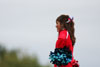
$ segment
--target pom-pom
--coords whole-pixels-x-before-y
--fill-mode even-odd
[[[72,53],[69,49],[69,47],[68,49],[65,45],[64,48],[55,48],[54,52],[50,51],[49,59],[51,60],[50,63],[55,64],[58,66],[63,65],[67,65],[70,61],[71,63],[72,57]]]

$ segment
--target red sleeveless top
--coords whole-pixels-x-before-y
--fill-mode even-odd
[[[56,42],[55,48],[63,48],[65,46],[69,47],[69,48],[72,52],[72,61],[71,62],[66,65],[59,66],[62,67],[72,67],[72,62],[74,60],[73,53],[73,49],[72,42],[70,38],[70,35],[66,32],[69,32],[65,29],[60,31],[59,30],[58,39]],[[54,63],[54,67],[57,67],[56,63],[55,65]]]

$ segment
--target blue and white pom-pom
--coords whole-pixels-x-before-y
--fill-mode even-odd
[[[63,65],[67,65],[70,61],[71,63],[72,57],[72,52],[66,47],[62,48],[55,48],[54,52],[50,51],[49,59],[51,60],[50,63],[55,64],[58,66]]]

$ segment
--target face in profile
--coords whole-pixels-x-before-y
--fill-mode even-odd
[[[58,33],[61,29],[61,25],[59,21],[56,21],[56,25],[57,31]]]

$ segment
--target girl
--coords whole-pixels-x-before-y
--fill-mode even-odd
[[[74,35],[74,25],[73,18],[69,17],[69,15],[63,15],[65,14],[61,15],[56,19],[56,26],[58,34],[58,40],[56,42],[55,48],[63,48],[65,46],[69,47],[70,51],[71,49],[72,54],[72,58],[71,62],[70,62],[66,65],[62,65],[58,67],[72,67],[72,63],[74,60],[73,53],[73,49],[75,42],[76,39]],[[55,65],[54,63],[54,67],[57,67],[56,63]]]

